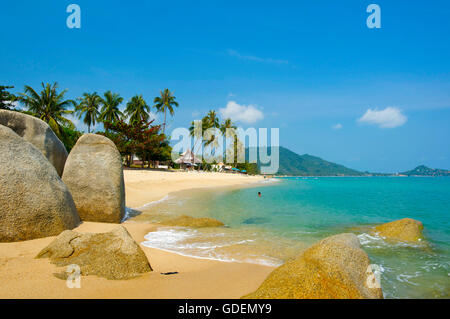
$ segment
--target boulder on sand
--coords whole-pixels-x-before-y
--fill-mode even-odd
[[[380,236],[391,240],[411,242],[419,242],[424,238],[422,233],[423,229],[423,224],[419,221],[409,218],[405,218],[403,219],[383,224],[375,227],[374,232]]]
[[[80,222],[72,196],[52,165],[36,147],[22,138],[6,126],[0,125],[0,242],[7,242],[27,240],[57,235],[62,231],[76,227]]]
[[[71,151],[67,159],[62,179],[69,189],[71,193],[80,216],[82,220],[99,222],[120,223],[125,214],[125,192],[122,161],[121,156],[114,143],[109,139],[103,136],[95,134],[84,134],[77,142]]]
[[[358,238],[353,234],[346,233],[325,238],[304,251],[298,258],[287,262],[273,271],[256,291],[241,298],[267,299],[272,298],[281,299],[366,299],[383,298],[382,291],[377,285],[368,256],[361,248]]]
[[[79,266],[81,271],[81,275],[94,275],[110,279],[127,279],[135,277],[143,273],[153,271],[144,252],[134,240],[123,226],[119,226],[110,232],[104,233],[80,233],[68,230],[63,232],[51,243],[38,254],[35,258],[50,258],[51,262],[59,266],[66,266],[74,264]]]
[[[48,160],[55,168],[59,176],[62,176],[64,167],[68,154],[65,147],[52,130],[44,121],[32,116],[18,112],[5,110],[0,110],[0,124],[10,128],[17,134],[35,146],[39,150],[41,151]]]

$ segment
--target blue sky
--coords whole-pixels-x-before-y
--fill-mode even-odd
[[[307,153],[360,170],[388,172],[402,171],[423,164],[433,167],[450,169],[450,3],[446,1],[331,1],[166,1],[25,1],[4,1],[0,15],[0,84],[15,85],[14,92],[22,91],[25,84],[37,87],[43,82],[58,82],[61,88],[69,88],[68,97],[75,98],[86,92],[111,90],[120,93],[126,100],[139,92],[150,104],[161,88],[174,90],[180,106],[170,124],[170,129],[188,124],[211,109],[224,109],[231,101],[256,122],[237,116],[239,126],[280,127],[280,144],[300,154]],[[66,8],[71,2],[81,6],[81,29],[69,29],[66,25]],[[366,8],[371,2],[381,6],[381,29],[368,29]]]

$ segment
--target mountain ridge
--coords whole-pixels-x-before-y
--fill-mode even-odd
[[[424,165],[420,165],[415,168],[411,170],[400,173],[399,172],[400,175],[413,176],[450,176],[450,170],[438,169],[436,169],[430,168]]]
[[[284,147],[280,146],[279,149],[279,167],[276,175],[305,176],[362,176],[366,174],[346,167],[342,165],[327,161],[319,157],[307,154],[300,155]],[[246,158],[248,159],[249,150],[247,147],[246,152]],[[261,164],[258,158],[258,169],[261,169]]]

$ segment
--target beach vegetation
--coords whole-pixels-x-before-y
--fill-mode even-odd
[[[103,122],[107,122],[114,123],[116,122],[125,115],[120,111],[119,106],[123,102],[123,98],[117,93],[114,93],[110,91],[104,92],[104,96],[101,100],[102,107],[100,116],[99,117],[99,121]]]
[[[127,103],[126,107],[125,112],[129,119],[130,124],[136,123],[142,121],[148,121],[150,116],[149,114],[150,112],[150,108],[147,104],[142,95],[136,95],[131,98],[131,100]]]
[[[166,121],[166,116],[168,111],[171,116],[175,115],[174,114],[174,107],[178,107],[179,105],[177,101],[176,102],[176,98],[170,90],[166,88],[162,91],[160,91],[160,96],[155,97],[154,100],[155,105],[153,106],[156,108],[157,112],[163,113],[164,115],[163,127],[162,131],[163,135],[165,133]]]
[[[125,160],[125,165],[129,167],[132,165],[132,159],[134,154],[141,159],[141,167],[143,168],[147,162],[149,168],[153,160],[154,161],[168,161],[170,158],[171,148],[164,134],[160,134],[161,125],[153,125],[154,120],[147,121],[143,119],[128,123],[122,119],[120,119],[114,123],[108,122],[104,122],[105,130],[102,134],[111,139],[116,145],[119,151]]]
[[[63,130],[61,126],[74,127],[73,123],[67,118],[67,115],[71,114],[75,111],[68,109],[76,105],[76,101],[63,98],[68,90],[64,90],[58,93],[58,85],[56,82],[53,84],[46,83],[48,84],[41,83],[42,89],[39,93],[30,86],[26,85],[23,93],[19,93],[17,99],[22,105],[26,107],[28,112],[25,113],[35,116],[46,122],[59,138],[62,139]]]
[[[75,111],[77,114],[79,119],[83,118],[83,123],[88,126],[88,133],[90,133],[90,128],[95,125],[98,120],[100,115],[99,108],[101,101],[101,97],[95,92],[93,93],[84,93],[82,97],[79,99],[80,103],[75,107]]]
[[[11,93],[7,90],[15,87],[11,86],[1,86],[0,84],[0,109],[11,110],[13,110],[15,106],[14,105],[13,103],[16,99],[16,97]]]

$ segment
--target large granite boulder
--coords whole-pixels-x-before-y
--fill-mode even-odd
[[[127,279],[135,277],[143,273],[153,271],[144,252],[134,240],[123,226],[119,226],[111,232],[105,233],[80,233],[68,230],[63,232],[51,243],[38,254],[35,258],[50,258],[51,262],[59,266],[64,266],[75,264],[79,266],[81,271],[81,275],[94,275],[110,279]]]
[[[41,151],[44,155],[55,168],[59,176],[62,176],[64,167],[68,154],[65,147],[52,130],[45,122],[35,117],[23,113],[5,110],[0,110],[0,124],[9,127],[16,133],[27,141],[34,145],[37,149]]]
[[[79,214],[82,220],[100,222],[120,223],[125,214],[125,192],[122,161],[121,156],[114,143],[109,139],[103,136],[94,134],[84,134],[77,142],[71,151],[67,159],[62,179],[69,189],[72,195]]]
[[[422,241],[424,237],[422,233],[423,229],[423,224],[419,221],[409,218],[405,218],[403,219],[383,224],[375,227],[374,232],[380,236],[385,238],[389,240],[411,242],[418,242]]]
[[[346,233],[325,238],[307,249],[304,253],[294,260],[287,262],[273,271],[255,292],[243,297],[248,298],[265,299],[272,298],[295,299],[362,299],[383,298],[382,291],[378,286],[368,256],[361,248],[358,238],[353,234]]]
[[[36,147],[19,136],[9,128],[0,124],[0,242],[6,242],[19,241],[57,235],[62,231],[76,227],[80,222],[72,196],[52,165]]]

